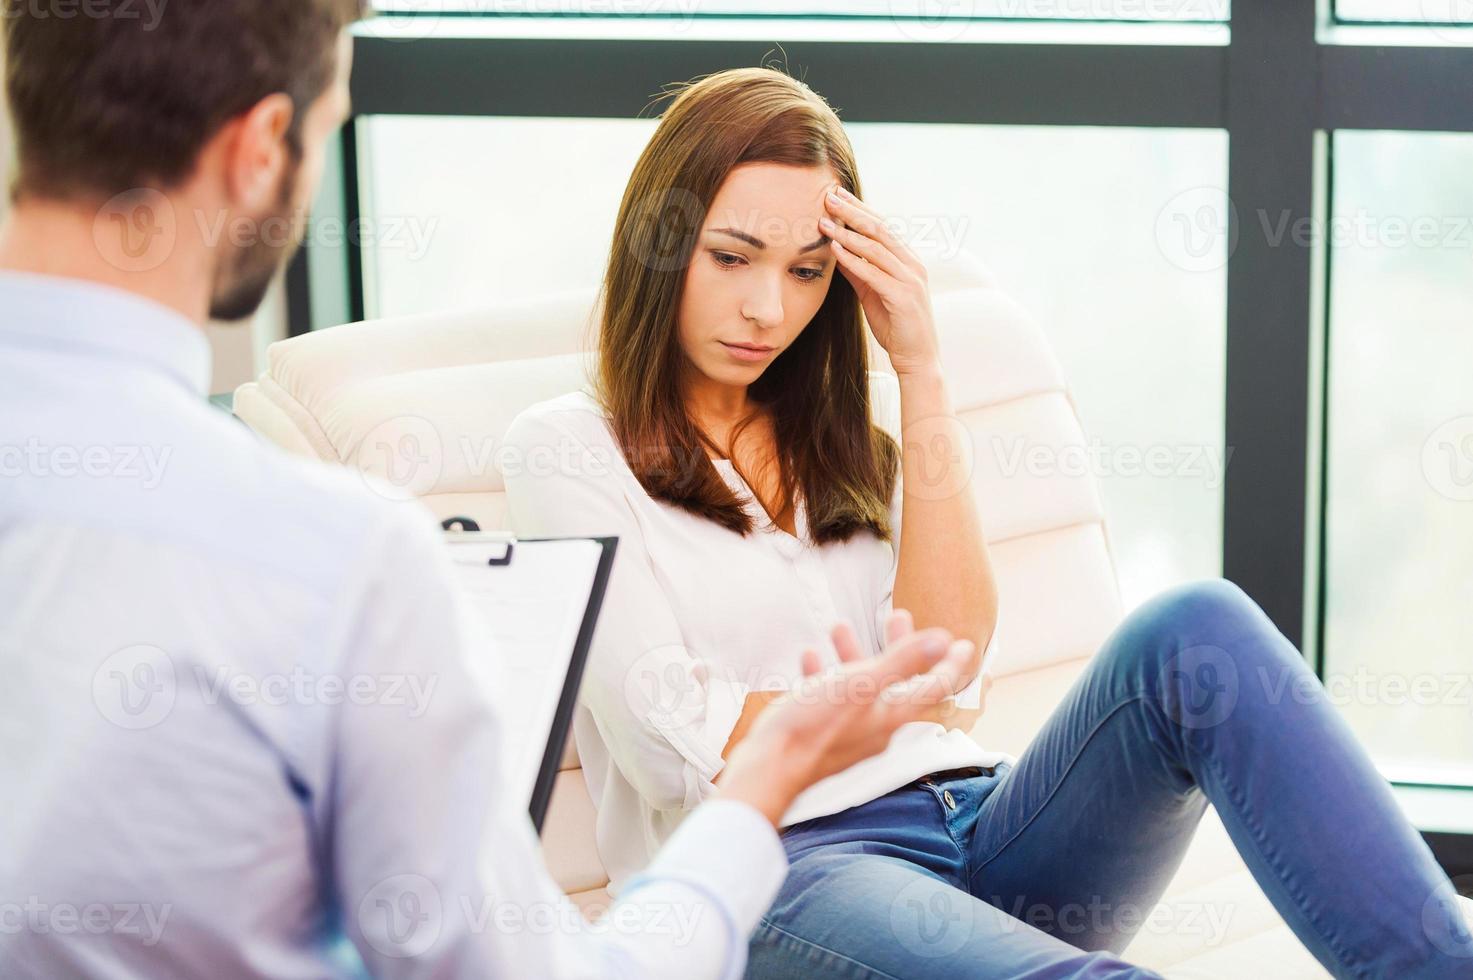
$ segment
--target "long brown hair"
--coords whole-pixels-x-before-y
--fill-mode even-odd
[[[627,462],[647,493],[745,535],[753,531],[752,520],[711,462],[705,447],[715,445],[690,417],[683,400],[680,379],[685,355],[679,343],[677,320],[687,267],[708,209],[727,175],[740,164],[759,162],[805,167],[829,165],[843,188],[861,194],[853,150],[833,109],[803,83],[771,67],[729,70],[671,88],[674,97],[636,165],[621,202],[603,288],[597,390]],[[893,439],[871,422],[866,331],[856,294],[846,279],[836,273],[822,306],[799,336],[748,389],[748,396],[771,415],[780,477],[782,511],[801,494],[812,539],[818,543],[846,540],[862,528],[890,538],[888,507],[895,484],[899,451]]]

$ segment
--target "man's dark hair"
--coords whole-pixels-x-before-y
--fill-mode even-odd
[[[175,187],[190,175],[200,151],[225,123],[275,92],[288,94],[296,107],[288,142],[299,155],[301,119],[310,105],[327,89],[335,74],[340,31],[366,14],[366,0],[0,0],[5,32],[6,88],[16,143],[17,169],[10,196],[62,199],[106,197],[139,187]]]

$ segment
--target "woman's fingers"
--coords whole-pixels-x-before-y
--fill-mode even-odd
[[[926,271],[924,264],[909,246],[892,231],[881,216],[844,188],[836,187],[832,197],[826,196],[825,200],[827,209],[846,225],[881,243],[913,272],[924,278]]]
[[[882,290],[895,281],[893,277],[880,270],[866,260],[847,249],[836,238],[831,245],[832,251],[841,269],[859,292],[863,286],[883,295]]]
[[[885,641],[887,645],[895,643],[914,631],[913,617],[909,611],[904,609],[894,609],[887,618],[885,628]]]
[[[858,255],[897,281],[908,281],[914,279],[914,271],[881,242],[869,236],[843,226],[825,217],[820,223],[821,230],[842,248]]]

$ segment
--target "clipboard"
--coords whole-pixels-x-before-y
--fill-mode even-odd
[[[612,568],[618,538],[517,538],[510,533],[482,531],[470,518],[454,517],[442,522],[457,578],[495,643],[496,652],[484,662],[472,665],[502,714],[507,778],[525,794],[535,830],[540,834],[569,733],[583,673]]]

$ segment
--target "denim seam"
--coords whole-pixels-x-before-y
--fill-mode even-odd
[[[957,839],[950,822],[949,811],[944,802],[943,791],[937,783],[923,784],[929,791],[940,813],[941,824],[948,838],[957,850],[961,865],[965,874],[965,879],[969,888],[971,880],[971,869],[968,849],[963,842]]]
[[[1101,728],[1119,711],[1133,702],[1145,699],[1146,695],[1138,693],[1129,696],[1109,709],[1102,716],[1081,741],[1076,751],[1066,764],[1063,773],[1047,795],[1016,831],[984,860],[978,862],[976,870],[971,872],[967,882],[969,893],[973,889],[976,875],[994,860],[1034,822],[1058,791],[1081,755]]]
[[[1326,943],[1340,960],[1342,965],[1359,977],[1370,977],[1368,970],[1353,953],[1345,949],[1338,934],[1334,929],[1323,924],[1321,919],[1312,913],[1303,892],[1293,885],[1282,864],[1279,854],[1250,813],[1241,793],[1231,781],[1216,759],[1196,751],[1197,756],[1211,769],[1223,784],[1250,834],[1258,846],[1262,857],[1271,866],[1300,913],[1319,931]]]
[[[900,980],[900,978],[838,952],[812,940],[796,935],[780,927],[764,916],[760,921],[760,926],[777,934],[780,939],[786,942],[820,951],[836,959],[852,965],[866,971],[875,977],[887,980]]]

